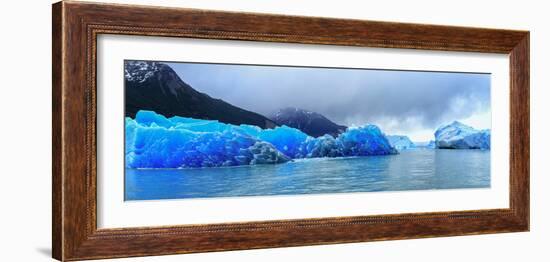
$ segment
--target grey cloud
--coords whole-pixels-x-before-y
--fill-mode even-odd
[[[220,98],[242,108],[258,112],[266,115],[280,108],[291,106],[319,112],[337,123],[347,125],[375,124],[393,122],[400,126],[400,130],[432,129],[444,123],[469,117],[479,112],[484,112],[490,109],[490,74],[428,72],[375,70],[340,69],[262,66],[171,63],[170,65],[182,78],[196,89],[213,97]]]

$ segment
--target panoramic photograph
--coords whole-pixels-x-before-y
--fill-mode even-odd
[[[487,188],[491,187],[491,75],[486,73],[418,71],[287,66],[147,61],[125,60],[124,67],[125,117],[125,201],[146,200],[349,193],[415,190],[437,190]]]

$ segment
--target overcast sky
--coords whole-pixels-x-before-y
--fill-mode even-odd
[[[235,65],[184,63],[168,63],[184,81],[197,90],[216,98],[220,98],[236,106],[266,115],[285,107],[296,107],[320,113],[336,123],[348,126],[357,126],[367,124],[376,124],[387,134],[407,135],[414,141],[425,141],[432,140],[435,129],[441,125],[458,120],[480,129],[490,128],[491,123],[490,110],[490,74],[403,71],[298,67]]]

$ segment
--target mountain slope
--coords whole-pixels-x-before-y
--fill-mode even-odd
[[[199,92],[183,81],[168,65],[158,62],[134,61],[125,61],[125,116],[134,118],[136,114],[139,110],[150,110],[168,117],[177,116],[188,117],[207,120],[212,119],[225,123],[237,125],[244,124],[254,125],[263,128],[271,128],[277,126],[274,122],[267,118],[261,115],[232,105],[220,99],[216,99],[211,97],[206,94]]]
[[[339,125],[326,118],[326,117],[318,113],[296,108],[288,107],[290,108],[281,109],[269,117],[279,125],[284,125],[298,129],[307,134],[314,137],[318,137],[329,134],[335,137],[346,131],[346,126]]]

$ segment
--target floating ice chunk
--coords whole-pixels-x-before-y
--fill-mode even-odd
[[[387,136],[388,140],[393,147],[397,150],[399,151],[411,149],[415,148],[416,146],[409,138],[409,137],[401,135],[391,135]]]
[[[490,130],[478,130],[471,127],[463,124],[457,121],[455,121],[448,125],[443,126],[437,129],[435,133],[435,144],[437,148],[452,149],[490,149]]]

